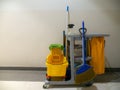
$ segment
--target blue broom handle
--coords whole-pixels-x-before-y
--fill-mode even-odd
[[[85,30],[84,21],[82,21],[82,54],[83,62],[83,66],[86,62],[86,61],[85,58],[86,60],[85,53],[85,32],[84,28]]]

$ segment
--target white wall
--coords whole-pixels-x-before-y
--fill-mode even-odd
[[[66,25],[66,0],[0,0],[0,66],[13,66],[34,67],[44,67],[45,65],[45,59],[48,53],[49,53],[48,46],[52,43],[61,43],[62,45],[62,31],[65,29]],[[106,54],[105,55],[108,61],[112,67],[120,67],[120,60],[119,62],[120,56],[119,57],[120,49],[120,43],[119,39],[120,27],[120,1],[118,0],[69,0],[70,7],[70,11],[71,23],[74,23],[76,32],[79,32],[77,31],[81,26],[81,21],[85,19],[86,28],[88,29],[88,33],[105,33],[110,34],[110,37],[106,38],[106,45],[105,50]]]

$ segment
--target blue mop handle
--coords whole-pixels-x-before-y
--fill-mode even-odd
[[[85,30],[84,21],[82,21],[82,53],[83,65],[86,63],[85,50]]]
[[[67,12],[69,12],[69,6],[67,6],[66,9]]]

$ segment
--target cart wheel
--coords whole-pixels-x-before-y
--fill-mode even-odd
[[[86,87],[89,87],[93,85],[94,81],[95,80],[92,80],[86,83],[85,84]]]
[[[86,83],[85,86],[88,87],[92,86],[93,83]]]
[[[44,84],[43,87],[45,89],[49,88],[49,84]]]
[[[51,78],[47,78],[48,81],[51,81]]]

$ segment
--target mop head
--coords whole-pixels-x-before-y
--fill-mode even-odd
[[[89,68],[89,69],[79,74],[76,74],[75,81],[76,85],[77,84],[88,82],[94,79],[95,75],[95,74],[92,67]]]

